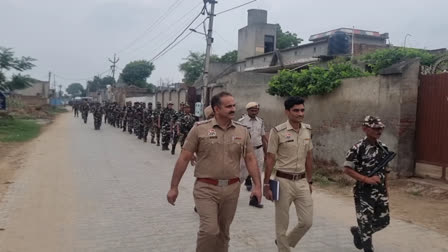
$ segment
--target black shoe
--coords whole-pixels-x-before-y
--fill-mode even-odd
[[[246,185],[247,192],[248,190],[250,192],[252,188],[252,185]]]
[[[359,228],[357,226],[353,226],[350,228],[350,232],[351,232],[353,236],[353,240],[354,244],[357,249],[362,249],[363,247],[361,239],[359,232]]]
[[[151,139],[151,144],[155,144],[156,142],[155,143],[154,139]]]
[[[249,202],[249,205],[257,208],[263,208],[264,206],[258,202],[257,198],[256,197],[252,197]]]

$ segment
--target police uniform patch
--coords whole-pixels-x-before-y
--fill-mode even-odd
[[[217,135],[215,129],[210,129],[208,132],[208,136],[211,137],[216,137]]]

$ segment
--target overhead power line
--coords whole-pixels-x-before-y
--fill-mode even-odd
[[[234,7],[223,11],[215,14],[215,16],[228,12],[233,10],[244,6],[254,2],[258,0],[253,0],[251,1],[250,1],[240,5]]]
[[[177,41],[190,27],[202,14],[202,13],[205,8],[205,4],[201,11],[188,25],[174,40],[163,49],[155,56],[150,60],[151,62],[160,55],[164,53],[167,49]]]
[[[117,52],[119,54],[132,47],[137,41],[141,39],[149,32],[155,27],[159,24],[170,15],[173,11],[175,9],[180,5],[179,3],[185,0],[176,0],[173,4],[169,6],[167,10],[153,23],[147,28],[146,28],[144,32],[125,47]]]

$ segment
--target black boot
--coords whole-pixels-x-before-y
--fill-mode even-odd
[[[169,150],[168,145],[169,144],[163,144],[162,147],[162,151],[166,151]]]
[[[362,249],[363,247],[361,239],[359,232],[359,228],[357,226],[353,226],[350,228],[350,232],[351,232],[353,236],[353,240],[354,244],[357,249]]]
[[[155,144],[157,142],[154,141],[154,137],[152,137],[151,140],[151,144]]]
[[[176,147],[173,143],[171,150],[171,154],[174,155],[175,153],[175,149]]]

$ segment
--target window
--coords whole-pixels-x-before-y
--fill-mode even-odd
[[[264,42],[264,53],[266,53],[274,51],[274,36],[270,35],[265,35]]]

